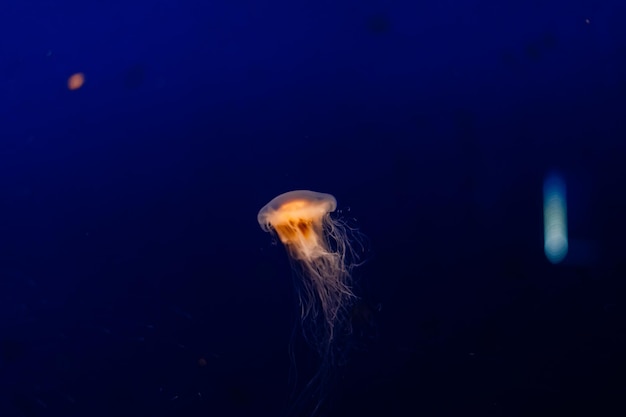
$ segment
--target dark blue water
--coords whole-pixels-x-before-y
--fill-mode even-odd
[[[256,224],[257,211],[278,194],[298,188],[332,193],[340,203],[337,217],[351,221],[367,236],[366,263],[353,271],[360,299],[350,315],[357,330],[338,347],[347,357],[322,386],[326,394],[321,416],[623,416],[626,411],[626,271],[623,214],[626,210],[626,6],[618,1],[282,1],[76,1],[4,0],[0,6],[0,417],[284,416],[320,364],[300,335],[292,274],[285,250]],[[567,185],[569,253],[561,263],[551,264],[544,253],[543,183],[549,172],[558,172]],[[84,73],[82,88],[68,90],[69,76]],[[294,415],[308,415],[311,405],[300,404]]]

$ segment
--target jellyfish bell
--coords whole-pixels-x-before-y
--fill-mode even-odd
[[[296,190],[279,195],[262,208],[258,214],[258,221],[263,230],[276,234],[285,248],[301,279],[302,288],[299,293],[302,320],[311,320],[316,326],[318,318],[323,317],[322,328],[313,330],[315,347],[322,351],[333,341],[337,327],[343,323],[346,311],[354,297],[351,282],[351,270],[353,265],[346,255],[353,255],[349,237],[342,221],[331,218],[330,214],[336,210],[337,204],[335,197],[329,194],[303,190]]]
[[[281,241],[286,247],[292,257],[301,260],[311,259],[320,256],[327,251],[323,239],[323,227],[329,213],[335,211],[337,204],[333,195],[304,190],[298,190],[282,194],[273,199],[259,211],[258,221],[263,230],[270,232],[275,231]]]

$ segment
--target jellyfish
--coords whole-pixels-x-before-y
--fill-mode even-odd
[[[262,208],[258,214],[258,222],[264,231],[274,233],[285,247],[300,284],[298,288],[299,304],[302,322],[309,322],[311,326],[304,326],[305,336],[323,354],[328,354],[330,346],[336,338],[338,331],[345,331],[346,320],[348,309],[356,298],[351,281],[352,268],[356,265],[357,258],[350,238],[358,241],[356,230],[350,228],[342,221],[329,215],[336,210],[337,204],[335,197],[329,194],[303,190],[296,190],[279,195]]]

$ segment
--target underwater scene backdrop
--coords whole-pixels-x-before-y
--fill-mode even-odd
[[[624,416],[626,412],[626,221],[626,4],[620,1],[364,0],[309,1],[191,0],[4,0],[0,5],[0,417],[388,416]],[[333,197],[306,198],[289,207],[310,210],[259,224],[258,212],[280,194],[307,189]],[[283,215],[287,199],[271,207]]]

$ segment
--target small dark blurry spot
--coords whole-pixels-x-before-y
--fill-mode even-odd
[[[376,338],[377,334],[376,323],[376,315],[378,311],[376,306],[370,305],[363,301],[361,301],[356,303],[352,309],[351,316],[351,323],[354,337],[371,339]]]
[[[368,29],[371,33],[378,34],[384,34],[389,32],[391,28],[391,24],[389,19],[386,15],[380,14],[381,15],[376,15],[369,18],[367,24]]]
[[[139,64],[131,67],[127,70],[124,76],[123,84],[126,89],[135,89],[141,86],[145,80],[146,74],[144,66]]]
[[[539,290],[535,286],[531,285],[526,285],[518,290],[518,293],[516,297],[517,301],[527,308],[533,308],[539,305],[541,299],[541,295]]]
[[[463,108],[458,108],[454,113],[454,120],[457,127],[463,132],[469,131],[473,131],[475,122],[475,115],[471,110]]]
[[[541,40],[542,44],[545,49],[552,49],[556,47],[557,45],[557,40],[554,34],[550,32],[546,32],[543,36]]]
[[[14,393],[11,399],[12,406],[18,411],[20,416],[29,417],[35,417],[41,415],[41,411],[40,406],[37,405],[36,400],[20,392],[16,392],[18,393]]]
[[[510,68],[516,67],[520,64],[514,54],[509,51],[505,51],[501,54],[500,59],[503,65]]]
[[[503,350],[504,338],[501,322],[500,324],[496,319],[483,325],[483,327],[476,332],[476,346],[477,350],[484,354],[493,355],[498,354]]]
[[[440,334],[440,322],[438,318],[434,317],[429,317],[431,318],[426,318],[419,323],[419,328],[421,332],[426,339],[432,339],[438,337]]]
[[[508,280],[517,281],[523,281],[527,278],[525,270],[525,264],[522,258],[518,256],[506,256],[502,261],[501,265],[504,278]]]
[[[25,70],[25,65],[23,59],[19,58],[11,59],[4,56],[2,64],[0,64],[0,73],[4,78],[9,80],[13,80],[19,76]]]
[[[242,387],[238,386],[231,386],[229,389],[229,397],[232,403],[240,407],[247,407],[252,403],[252,399],[248,391]]]
[[[557,45],[557,40],[554,34],[548,32],[544,34],[541,38],[534,40],[528,43],[525,49],[525,53],[528,58],[533,61],[537,61],[545,57],[546,53],[554,49]]]
[[[528,59],[532,61],[539,61],[542,57],[542,51],[540,45],[535,41],[528,44],[525,49],[525,53]]]
[[[23,344],[19,342],[11,340],[2,340],[0,343],[0,356],[4,362],[10,363],[18,360],[25,355],[25,348]]]

